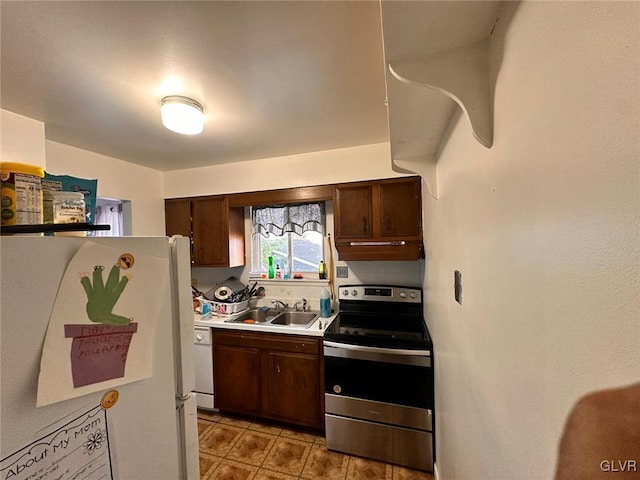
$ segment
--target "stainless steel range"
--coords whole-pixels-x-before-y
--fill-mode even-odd
[[[339,314],[324,334],[325,390],[325,424],[327,447],[330,449],[433,472],[434,381],[432,357],[432,343],[423,318],[422,290],[410,287],[369,285],[342,285],[339,291]]]

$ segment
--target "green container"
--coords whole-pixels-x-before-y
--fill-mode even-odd
[[[269,255],[268,260],[268,278],[271,279],[275,278],[275,273],[273,261],[273,257]]]

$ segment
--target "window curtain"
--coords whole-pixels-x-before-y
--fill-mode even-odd
[[[123,225],[122,204],[116,204],[110,205],[96,205],[96,211],[95,224],[102,224],[100,225],[108,224],[112,228],[108,231],[97,231],[93,232],[94,236],[123,236]]]
[[[270,234],[277,236],[281,236],[288,232],[292,232],[301,235],[307,231],[314,231],[324,234],[325,218],[325,208],[324,201],[320,203],[297,204],[291,205],[259,207],[252,207],[252,215],[253,235],[262,235],[266,237]]]

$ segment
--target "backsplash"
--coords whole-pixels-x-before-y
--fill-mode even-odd
[[[383,262],[367,261],[358,261],[346,262],[336,261],[334,266],[346,266],[348,270],[348,278],[334,278],[335,283],[333,309],[337,308],[337,289],[342,285],[367,283],[372,284],[407,286],[420,288],[422,285],[424,261]],[[265,287],[265,298],[251,301],[257,306],[268,305],[274,299],[280,300],[291,306],[303,298],[307,299],[309,307],[313,310],[319,310],[319,299],[322,288],[328,287],[328,283],[324,281],[271,280],[259,279],[257,285]],[[251,286],[256,280],[249,280],[249,266],[231,268],[192,268],[192,279],[196,281],[196,286],[201,292],[206,292],[233,275],[246,285]]]

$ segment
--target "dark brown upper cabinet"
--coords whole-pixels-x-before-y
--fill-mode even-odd
[[[424,258],[422,223],[421,177],[403,177],[380,180],[223,195],[182,198],[165,200],[165,222],[167,235],[179,234],[192,239],[192,266],[231,267],[244,265],[244,206],[330,200],[334,201],[334,241],[340,260],[414,260]]]
[[[192,238],[191,213],[191,201],[187,198],[181,198],[177,199],[165,199],[165,230],[167,236],[180,235],[188,238]]]
[[[336,239],[349,238],[367,239],[372,237],[373,233],[373,190],[372,185],[368,184],[363,185],[336,186],[336,190],[334,208],[334,227]]]
[[[335,242],[340,260],[413,260],[424,258],[422,239],[422,216],[421,177],[405,177],[401,178],[335,185],[334,208]]]
[[[215,267],[232,267],[244,265],[244,216],[242,207],[229,208],[227,196],[208,196],[165,200],[165,226],[167,235],[181,235],[191,238],[191,256],[192,266]]]

